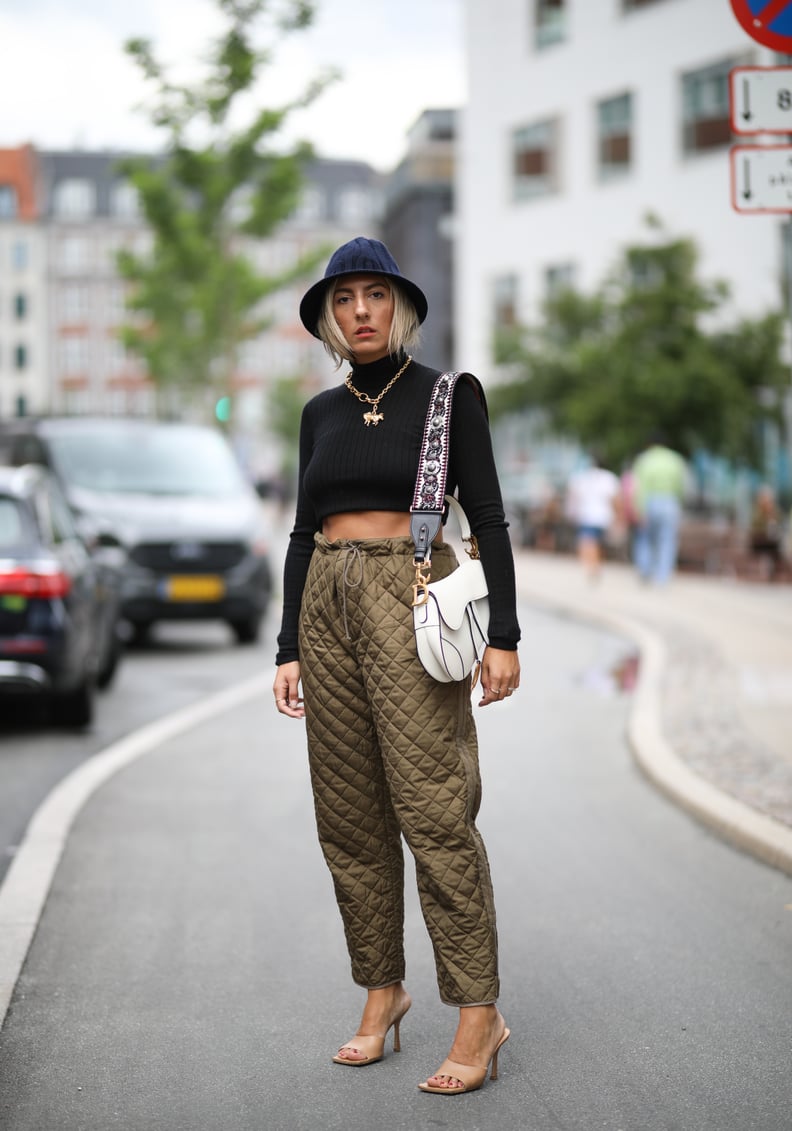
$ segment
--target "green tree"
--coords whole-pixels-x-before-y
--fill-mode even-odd
[[[213,405],[220,397],[229,395],[241,345],[261,332],[268,324],[259,311],[263,299],[310,269],[326,251],[321,247],[288,270],[275,275],[259,274],[247,253],[251,240],[268,237],[295,208],[310,147],[301,142],[280,153],[272,147],[276,136],[291,112],[312,102],[334,76],[327,74],[310,83],[299,98],[273,109],[259,109],[253,98],[253,87],[283,37],[310,25],[315,5],[301,0],[216,0],[227,27],[210,48],[205,79],[188,86],[171,84],[147,40],[130,40],[125,48],[157,91],[149,111],[153,123],[165,133],[166,145],[161,160],[128,159],[122,167],[135,186],[154,241],[149,253],[122,252],[117,259],[120,273],[131,285],[128,307],[135,315],[122,332],[123,342],[146,362],[151,377],[169,405],[190,401]],[[255,46],[262,28],[270,47]]]
[[[268,400],[270,430],[281,442],[282,451],[281,474],[285,483],[291,488],[297,480],[297,471],[300,423],[303,409],[306,399],[305,391],[302,381],[296,377],[282,377],[274,381],[270,389]]]
[[[597,448],[614,467],[631,458],[653,432],[661,432],[684,453],[701,449],[758,467],[763,422],[770,420],[783,429],[783,397],[789,385],[789,372],[781,360],[783,318],[774,313],[720,330],[717,315],[729,294],[724,284],[701,282],[697,277],[697,252],[691,240],[678,239],[628,247],[614,270],[592,296],[567,289],[547,300],[539,326],[516,328],[496,341],[496,357],[509,367],[512,377],[489,395],[493,417],[520,410],[535,409],[550,430]]]

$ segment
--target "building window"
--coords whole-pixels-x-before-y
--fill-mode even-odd
[[[338,219],[342,224],[352,226],[367,223],[371,218],[372,213],[371,198],[367,189],[354,187],[349,187],[339,193],[337,199],[337,207]]]
[[[495,278],[493,286],[493,304],[494,326],[495,330],[511,329],[517,325],[517,318],[518,277],[512,273]]]
[[[64,180],[57,184],[54,191],[53,204],[55,215],[62,218],[77,219],[86,219],[94,213],[96,205],[96,193],[94,184],[89,180],[73,178]]]
[[[118,283],[109,285],[105,290],[106,308],[107,319],[111,324],[116,325],[124,321],[128,316],[125,300],[125,288],[123,284]]]
[[[534,32],[534,38],[535,46],[540,49],[562,41],[566,38],[567,12],[566,0],[534,0],[535,7]]]
[[[23,241],[15,241],[12,246],[11,251],[11,260],[13,269],[17,271],[22,271],[27,269],[29,265],[29,251],[27,243]]]
[[[126,348],[121,340],[113,338],[108,344],[107,351],[107,364],[108,372],[113,376],[118,376],[125,373],[132,367],[130,357]]]
[[[83,271],[89,266],[90,245],[88,240],[81,236],[72,236],[61,240],[58,247],[57,263],[60,270],[68,274]]]
[[[518,129],[513,132],[513,155],[514,195],[517,200],[531,199],[554,192],[558,187],[558,122],[551,120]]]
[[[574,289],[576,277],[576,269],[574,264],[568,262],[549,266],[545,270],[544,275],[545,295],[547,299],[551,299],[561,292]]]
[[[111,211],[114,217],[125,219],[136,219],[140,214],[140,206],[138,192],[135,186],[127,181],[119,181],[114,184],[111,191]]]
[[[27,296],[21,292],[14,295],[13,307],[14,311],[14,316],[17,321],[22,321],[28,316],[28,303]]]
[[[81,375],[87,370],[87,344],[85,339],[79,337],[63,338],[59,343],[59,368],[62,375],[67,376]]]
[[[23,371],[27,369],[29,364],[29,356],[27,346],[23,344],[19,344],[14,347],[14,368],[18,371]]]
[[[16,189],[12,185],[0,184],[0,218],[5,219],[12,219],[16,217],[18,213],[18,201]]]
[[[68,325],[82,324],[88,320],[88,309],[89,309],[87,288],[79,285],[67,285],[60,290],[58,297],[60,323]]]
[[[306,223],[319,221],[324,218],[326,210],[324,192],[316,186],[308,186],[303,189],[295,214],[297,220]]]
[[[629,172],[632,159],[632,96],[628,93],[620,96],[602,101],[597,106],[598,155],[598,175],[602,181]]]
[[[704,69],[682,75],[683,135],[683,150],[686,154],[703,152],[729,145],[732,137],[730,123],[729,94],[729,71],[738,64],[736,59],[730,59]]]

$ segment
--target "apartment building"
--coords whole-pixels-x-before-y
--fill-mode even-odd
[[[454,109],[441,108],[424,110],[408,133],[405,156],[386,180],[384,210],[382,220],[382,237],[393,253],[404,275],[418,282],[427,297],[430,315],[423,327],[420,355],[428,364],[444,369],[452,369],[454,354],[453,297],[452,289],[454,248],[453,208],[457,113]]]
[[[121,152],[47,151],[28,148],[0,151],[0,417],[42,412],[74,414],[149,415],[155,411],[154,390],[143,363],[122,346],[118,330],[128,317],[125,305],[126,285],[116,272],[116,255],[123,247],[141,254],[150,245],[151,235],[140,212],[136,191],[121,172]],[[315,160],[306,171],[305,188],[298,208],[270,239],[249,242],[245,249],[262,273],[277,273],[290,269],[310,250],[338,244],[358,234],[378,230],[382,193],[380,176],[367,164],[351,161]],[[260,426],[266,415],[266,394],[277,377],[300,376],[310,388],[336,379],[320,344],[306,333],[297,316],[302,284],[296,283],[270,296],[259,311],[270,320],[266,330],[243,348],[234,382],[235,420],[250,431]]]
[[[121,152],[37,151],[40,209],[46,249],[46,282],[49,309],[48,362],[51,410],[70,414],[101,412],[112,414],[146,415],[153,410],[153,391],[143,364],[124,350],[117,333],[125,318],[125,285],[116,272],[116,254],[122,247],[139,251],[145,249],[150,238],[139,211],[136,191],[121,172],[120,161],[127,155]]]
[[[702,276],[727,280],[733,293],[729,314],[756,315],[782,305],[784,216],[738,214],[731,204],[729,150],[734,141],[729,123],[728,74],[735,65],[774,65],[775,55],[752,41],[737,22],[726,0],[497,0],[466,0],[469,102],[463,118],[457,168],[457,212],[456,321],[458,362],[486,376],[492,368],[492,341],[497,326],[535,320],[544,297],[555,287],[568,281],[587,291],[599,285],[627,243],[653,238],[644,221],[649,213],[660,219],[669,237],[693,237],[700,251]]]
[[[0,149],[0,415],[19,415],[43,409],[48,399],[47,331],[48,311],[45,278],[45,247],[43,230],[39,222],[36,188],[36,165],[32,147],[25,146],[12,149]]]

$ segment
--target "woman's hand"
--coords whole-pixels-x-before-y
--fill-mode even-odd
[[[479,702],[480,707],[509,698],[520,685],[520,665],[517,651],[503,650],[487,647],[482,660],[480,675],[483,697]]]
[[[299,694],[300,672],[300,665],[298,661],[283,664],[278,667],[273,688],[276,707],[279,712],[293,718],[304,718],[305,712],[302,699]]]

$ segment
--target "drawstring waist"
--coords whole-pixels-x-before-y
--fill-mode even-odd
[[[410,537],[329,541],[321,532],[314,536],[315,550],[324,556],[334,556],[336,560],[336,575],[340,574],[338,588],[345,639],[351,640],[348,615],[348,593],[365,587],[365,559],[386,556],[392,558],[397,557],[405,559],[405,566],[412,566],[414,554],[414,543]],[[439,559],[454,551],[445,542],[433,546],[433,558]]]
[[[343,568],[341,582],[341,594],[342,616],[345,639],[351,639],[349,628],[347,612],[347,593],[349,589],[355,589],[361,587],[363,583],[363,557],[358,543],[349,541],[343,554]],[[353,580],[352,573],[357,568],[357,576]]]

